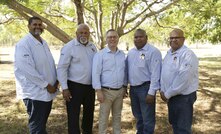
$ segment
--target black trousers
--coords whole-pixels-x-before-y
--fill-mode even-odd
[[[69,134],[81,134],[81,132],[79,122],[81,107],[82,104],[83,106],[83,114],[81,127],[82,129],[82,133],[85,134],[92,134],[93,124],[94,111],[95,99],[95,91],[92,87],[92,85],[86,85],[78,83],[72,81],[68,81],[68,87],[72,97],[70,100],[70,102],[66,102],[68,119],[68,130]]]

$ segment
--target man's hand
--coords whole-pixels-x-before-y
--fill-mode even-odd
[[[155,96],[151,95],[148,94],[146,97],[146,103],[149,104],[154,104],[155,102]]]
[[[160,92],[161,99],[165,102],[168,102],[168,99],[165,97],[164,92]]]
[[[57,90],[58,89],[53,86],[49,84],[48,83],[47,87],[46,87],[48,92],[51,93],[55,93]]]
[[[103,93],[101,89],[97,89],[96,92],[97,96],[97,100],[101,103],[105,102],[104,101],[104,97]]]
[[[64,89],[62,92],[63,98],[67,101],[69,102],[72,97],[70,91],[68,89]]]
[[[58,89],[59,82],[58,79],[54,85],[55,88]]]

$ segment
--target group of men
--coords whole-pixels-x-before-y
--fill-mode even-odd
[[[185,38],[182,29],[174,29],[170,34],[169,41],[171,48],[167,53],[163,61],[162,60],[161,52],[156,48],[148,43],[148,37],[146,33],[143,29],[136,29],[134,36],[134,41],[135,47],[128,52],[127,57],[123,51],[118,49],[119,37],[117,31],[111,29],[106,32],[106,40],[107,46],[98,52],[94,44],[89,42],[90,30],[86,24],[77,25],[76,38],[67,43],[61,50],[60,59],[56,69],[52,55],[45,40],[40,37],[44,29],[41,18],[35,17],[31,17],[28,22],[29,33],[16,44],[15,53],[15,72],[17,97],[23,99],[29,116],[29,129],[31,134],[47,134],[46,127],[46,123],[51,110],[52,102],[58,91],[59,82],[62,89],[63,98],[65,99],[68,119],[68,134],[93,134],[93,122],[95,99],[95,94],[97,95],[97,99],[100,103],[99,116],[99,134],[107,134],[108,122],[110,111],[112,114],[112,120],[113,134],[121,134],[121,115],[123,104],[123,98],[128,95],[127,89],[127,85],[130,84],[130,95],[132,112],[136,120],[136,124],[137,134],[153,134],[155,127],[155,117],[156,93],[159,89],[161,98],[168,105],[169,121],[172,126],[174,134],[190,134],[193,115],[193,104],[196,99],[196,91],[198,87],[198,60],[195,54],[188,48],[184,44]],[[83,110],[82,125],[79,124],[81,108],[83,104]]]

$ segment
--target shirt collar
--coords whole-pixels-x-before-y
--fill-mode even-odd
[[[168,52],[172,55],[181,53],[186,47],[184,44],[183,46],[179,48],[179,49],[174,52],[173,53],[171,48]]]
[[[149,47],[148,43],[144,45],[144,47],[139,50],[137,48],[136,46],[135,48],[137,51],[143,50],[147,51]]]
[[[40,45],[45,44],[45,41],[40,37],[42,41],[42,43],[39,41],[29,32],[28,35],[32,40],[34,43],[35,44]]]
[[[107,45],[104,49],[105,49],[105,52],[110,53],[112,52]],[[117,49],[116,53],[120,52],[118,48]]]

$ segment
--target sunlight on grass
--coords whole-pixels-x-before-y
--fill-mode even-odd
[[[195,104],[193,127],[193,134],[219,134],[221,131],[221,88],[221,58],[217,57],[211,57],[207,58],[200,58],[199,77],[200,81],[198,93],[198,98]],[[14,80],[0,80],[0,126],[1,134],[27,134],[28,132],[27,122],[28,116],[27,116],[25,107],[22,101],[18,102],[15,98],[15,85]],[[48,121],[47,128],[49,134],[67,134],[67,121],[66,108],[61,94],[59,94],[53,102],[52,110]],[[168,122],[167,111],[167,107],[165,103],[160,99],[159,93],[157,93],[156,118],[155,134],[172,134],[172,129]],[[131,112],[130,99],[126,98],[124,101],[124,105],[122,113],[122,134],[134,134],[136,129],[136,123],[134,118]],[[96,100],[96,103],[94,117],[94,134],[98,133],[99,104]],[[108,133],[112,133],[111,124],[111,117],[110,120]]]

